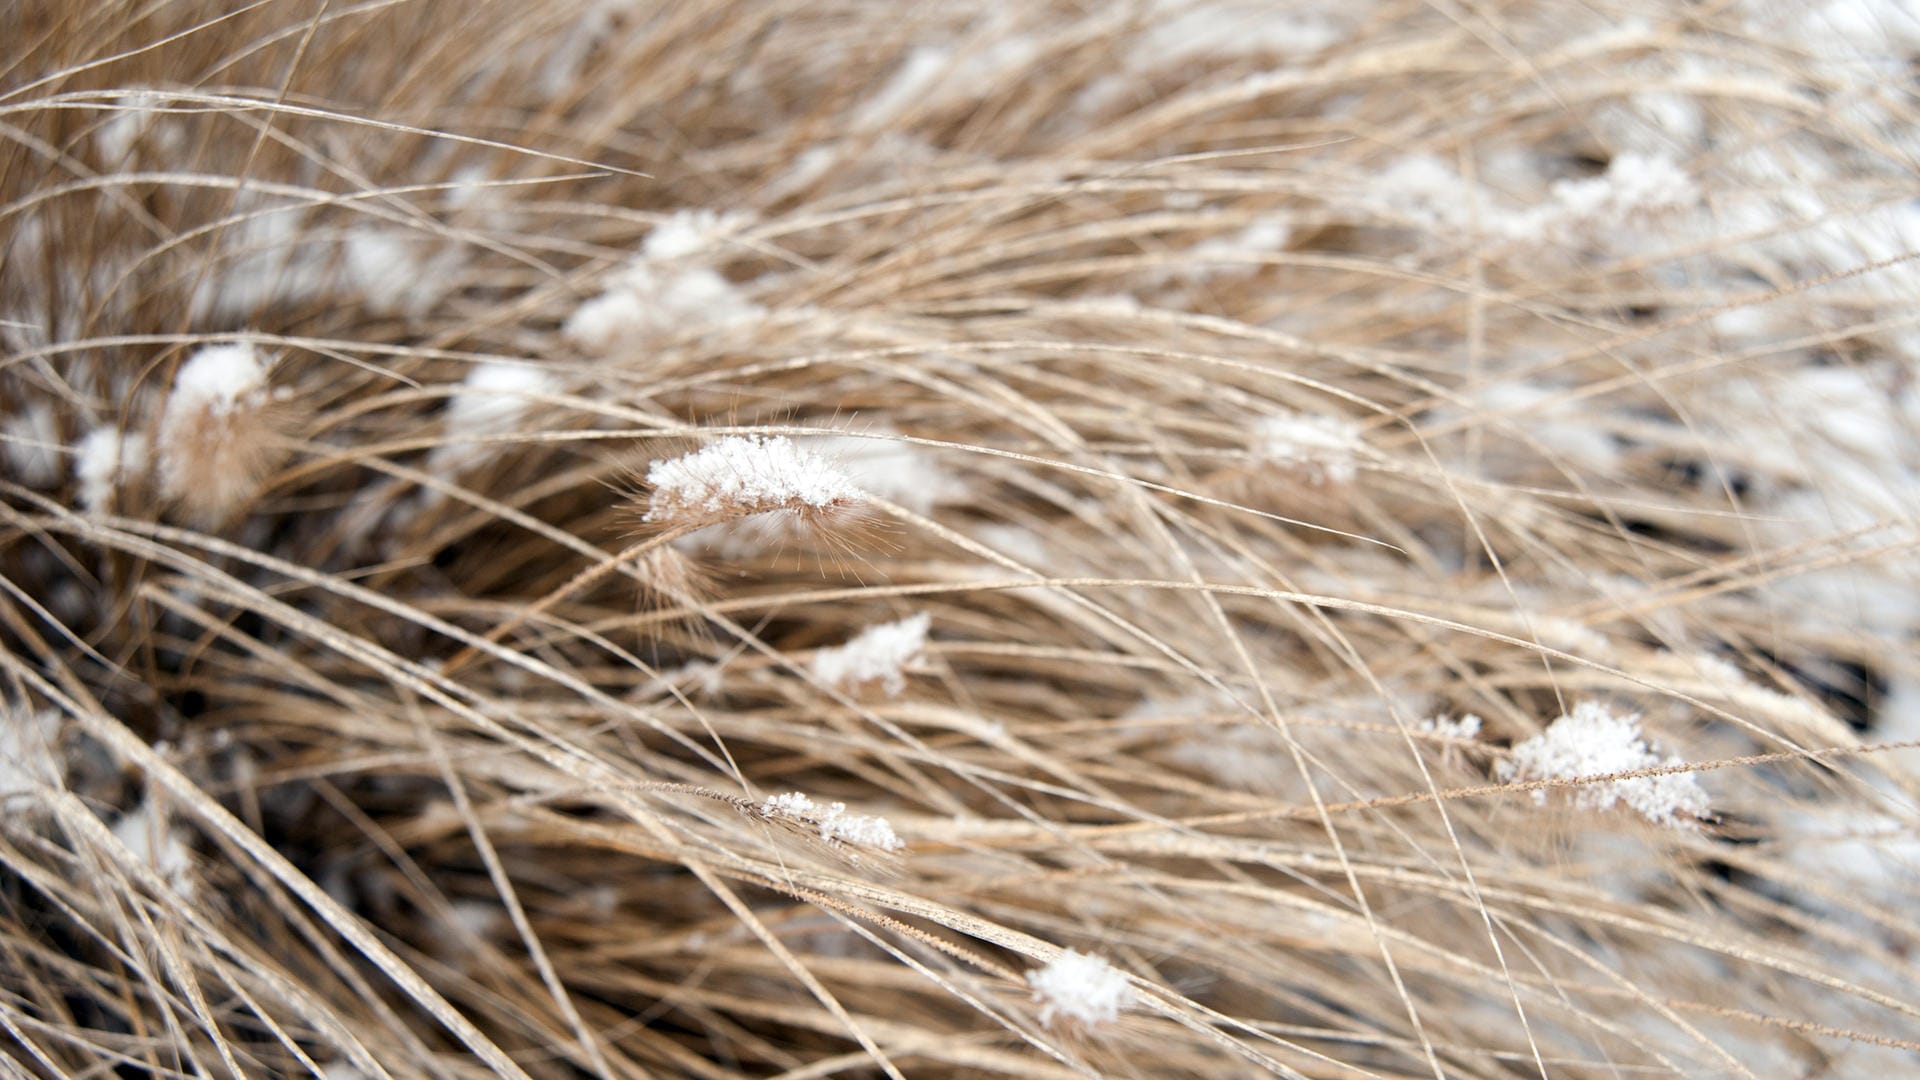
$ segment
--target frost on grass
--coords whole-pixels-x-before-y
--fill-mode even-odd
[[[850,476],[821,453],[798,446],[788,437],[727,436],[702,449],[675,459],[653,463],[645,479],[651,494],[643,520],[651,523],[702,524],[773,512],[820,513],[851,507],[866,497]]]
[[[429,470],[445,475],[457,475],[485,462],[493,447],[475,445],[471,440],[509,434],[520,428],[533,398],[558,392],[559,386],[553,378],[536,367],[492,361],[473,368],[448,403],[444,420],[445,442],[434,450],[428,460]]]
[[[845,689],[877,682],[888,696],[898,695],[905,687],[903,668],[922,656],[930,623],[930,615],[921,613],[902,620],[868,627],[843,645],[818,651],[814,656],[813,673],[824,682]]]
[[[181,365],[157,429],[158,478],[162,495],[183,504],[201,519],[218,521],[248,501],[274,462],[278,448],[265,409],[270,403],[267,368],[249,343],[213,345],[200,349]]]
[[[23,707],[0,704],[0,802],[18,795],[28,794],[45,787],[57,787],[62,784],[64,771],[57,747],[60,723],[60,715],[50,710],[33,711]]]
[[[74,471],[80,505],[87,512],[100,513],[116,504],[118,495],[126,485],[145,471],[147,463],[147,442],[142,434],[129,432],[125,436],[113,426],[96,428],[81,440],[75,449]]]
[[[886,852],[897,852],[905,846],[886,819],[878,816],[848,813],[846,805],[838,801],[822,806],[803,793],[791,792],[766,798],[757,808],[761,816],[800,824],[817,831],[820,838],[828,842],[875,849]]]
[[[1043,967],[1026,975],[1035,1001],[1041,1005],[1040,1021],[1050,1027],[1057,1018],[1066,1018],[1088,1026],[1117,1020],[1121,1010],[1133,1002],[1135,993],[1125,976],[1103,957],[1065,950]]]
[[[1355,479],[1363,445],[1358,424],[1344,417],[1283,411],[1262,418],[1255,426],[1255,453],[1264,461],[1296,470],[1316,484],[1346,485]]]
[[[1643,739],[1637,714],[1616,715],[1597,702],[1586,701],[1552,723],[1545,731],[1513,747],[1512,756],[1497,767],[1497,778],[1503,781],[1572,780],[1684,763],[1679,757],[1660,758]],[[1675,773],[1582,785],[1573,789],[1573,804],[1582,809],[1601,811],[1622,802],[1655,824],[1679,828],[1710,814],[1708,798],[1693,774]],[[1546,791],[1534,791],[1534,802],[1545,804]]]

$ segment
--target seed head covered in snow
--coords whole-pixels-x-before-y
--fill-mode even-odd
[[[1103,957],[1068,949],[1043,967],[1026,975],[1035,1001],[1041,1004],[1040,1021],[1050,1027],[1056,1017],[1064,1017],[1086,1025],[1109,1023],[1117,1019],[1121,1010],[1134,1001],[1134,991],[1125,976]]]
[[[0,801],[19,795],[27,794],[44,786],[60,786],[64,771],[56,748],[61,718],[51,710],[33,711],[23,707],[0,704]]]
[[[271,422],[263,411],[270,403],[267,368],[250,343],[213,345],[200,349],[181,365],[159,424],[157,435],[158,477],[163,496],[181,502],[198,517],[217,521],[247,502],[274,461],[278,450]]]
[[[900,434],[887,424],[878,424],[863,435],[840,434],[794,437],[795,445],[805,452],[817,453],[834,463],[865,495],[885,499],[917,514],[927,514],[939,505],[963,501],[969,493],[966,483],[943,469],[940,460],[918,445],[885,437]],[[802,539],[806,522],[794,516],[777,514],[759,516],[746,521],[713,525],[683,537],[676,544],[725,559],[753,558]]]
[[[836,802],[822,806],[803,793],[794,792],[768,797],[758,808],[761,816],[795,822],[817,828],[822,840],[892,852],[900,850],[905,846],[885,818],[869,815],[849,814],[844,803]]]
[[[904,688],[903,668],[923,653],[930,622],[930,615],[921,613],[899,621],[871,626],[841,646],[823,649],[815,654],[812,672],[829,685],[850,688],[877,681],[888,695],[898,695]]]
[[[1315,484],[1347,484],[1355,478],[1362,445],[1359,426],[1345,417],[1283,411],[1260,419],[1255,429],[1255,452],[1265,461],[1299,470]]]
[[[1497,767],[1497,777],[1503,781],[1570,780],[1684,763],[1677,757],[1659,758],[1643,739],[1637,714],[1615,715],[1596,701],[1578,703],[1573,712],[1554,721],[1545,731],[1513,747],[1512,756]],[[1604,810],[1622,802],[1653,823],[1684,828],[1689,821],[1709,815],[1708,798],[1692,774],[1677,773],[1583,785],[1574,790],[1574,804],[1583,809]],[[1535,802],[1545,803],[1546,792],[1534,791]]]
[[[851,478],[824,455],[798,446],[787,437],[727,436],[696,452],[651,465],[645,480],[651,492],[645,522],[687,524],[713,522],[778,511],[814,513],[846,508],[866,498]]]

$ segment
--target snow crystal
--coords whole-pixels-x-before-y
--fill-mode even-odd
[[[646,477],[651,494],[645,522],[737,517],[780,510],[829,509],[861,501],[863,493],[847,474],[821,454],[798,446],[787,437],[727,436],[702,449],[676,459],[653,463]]]
[[[1615,156],[1602,176],[1556,182],[1552,188],[1552,201],[1532,214],[1534,224],[1545,233],[1594,232],[1636,218],[1684,208],[1698,201],[1699,193],[1689,174],[1668,158],[1631,152]]]
[[[888,695],[898,695],[904,688],[903,666],[917,659],[923,651],[930,623],[930,615],[921,613],[902,620],[869,627],[843,645],[818,651],[814,656],[813,673],[829,685],[851,687],[878,680]]]
[[[1503,781],[1566,780],[1684,764],[1680,757],[1659,758],[1642,738],[1638,714],[1617,716],[1598,703],[1589,701],[1578,704],[1572,713],[1558,718],[1542,733],[1514,746],[1511,758],[1497,766],[1497,778]],[[1572,792],[1576,807],[1602,811],[1622,802],[1656,824],[1681,828],[1689,819],[1705,817],[1709,812],[1708,798],[1693,774],[1677,773],[1582,785]],[[1535,803],[1545,803],[1546,791],[1534,791]]]
[[[1115,1021],[1121,1010],[1134,1001],[1134,991],[1126,976],[1101,956],[1065,950],[1043,967],[1027,974],[1027,981],[1033,992],[1033,1000],[1041,1004],[1040,1021],[1050,1027],[1057,1015],[1090,1025]]]
[[[905,846],[886,819],[877,816],[849,814],[844,803],[836,802],[822,806],[803,793],[792,792],[770,797],[760,805],[760,811],[764,816],[785,818],[818,827],[821,839],[889,851],[898,851]]]
[[[881,497],[917,514],[927,514],[939,505],[963,501],[968,489],[964,482],[944,472],[933,455],[919,446],[886,438],[847,435],[795,436],[794,443],[804,452],[816,452],[839,467],[865,495]],[[748,559],[770,552],[803,537],[805,522],[791,515],[769,514],[735,522],[717,524],[695,531],[675,542],[677,546],[728,559]],[[884,423],[872,429],[871,435],[886,436],[899,434]]]

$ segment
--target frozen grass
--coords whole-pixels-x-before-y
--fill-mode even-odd
[[[1215,0],[909,5],[807,0],[150,4],[22,0],[0,48],[0,1056],[34,1076],[621,1077],[1894,1077],[1920,1073],[1920,875],[1914,709],[1920,605],[1920,285],[1912,6],[1878,0],[1291,4]],[[1563,745],[1577,717],[1639,718]]]

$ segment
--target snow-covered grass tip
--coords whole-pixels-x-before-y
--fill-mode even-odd
[[[903,669],[922,655],[930,625],[930,615],[921,613],[898,621],[870,626],[843,645],[822,649],[815,654],[812,668],[814,675],[826,683],[846,690],[877,682],[888,696],[897,696],[905,687]]]
[[[831,843],[892,853],[903,849],[905,845],[884,817],[848,813],[845,803],[819,804],[803,793],[792,792],[766,798],[757,808],[762,817],[801,825],[816,831],[820,839]]]
[[[159,423],[156,436],[157,476],[161,495],[203,522],[219,523],[249,503],[285,449],[279,440],[268,380],[268,368],[250,343],[210,345],[197,351],[180,366]]]
[[[1545,731],[1514,746],[1511,757],[1497,766],[1496,777],[1503,781],[1573,780],[1685,763],[1678,757],[1660,758],[1643,738],[1637,714],[1616,715],[1598,702],[1586,701],[1552,723]],[[1574,806],[1599,812],[1622,802],[1655,824],[1681,829],[1710,813],[1709,799],[1692,774],[1677,773],[1633,778],[1579,786],[1573,793]],[[1546,802],[1546,791],[1533,791],[1535,803]]]
[[[697,526],[780,511],[813,518],[853,507],[865,501],[866,495],[845,471],[821,453],[799,446],[785,436],[727,436],[693,453],[653,464],[647,473],[648,505],[643,521],[672,526]]]
[[[1088,1026],[1114,1022],[1122,1010],[1134,1001],[1134,991],[1126,976],[1103,957],[1067,949],[1040,969],[1030,972],[1026,976],[1034,1001],[1041,1005],[1039,1017],[1043,1025],[1052,1026],[1056,1019],[1063,1018]]]

